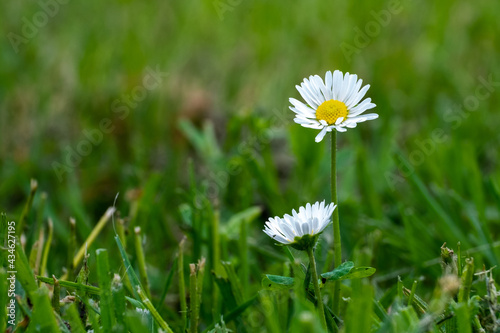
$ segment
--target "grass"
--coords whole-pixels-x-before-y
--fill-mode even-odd
[[[24,22],[43,9],[39,3],[0,2],[0,24],[5,37],[0,42],[0,211],[7,213],[0,230],[3,240],[0,261],[7,268],[7,221],[16,221],[16,332],[31,332],[151,332],[159,330],[178,332],[288,332],[322,331],[306,253],[279,247],[261,231],[268,216],[280,216],[308,202],[331,198],[329,137],[320,144],[314,143],[315,132],[293,124],[288,97],[300,98],[294,87],[305,77],[335,69],[357,73],[371,87],[367,94],[376,104],[380,118],[337,135],[338,198],[343,265],[334,270],[334,247],[332,227],[327,228],[314,252],[319,276],[330,280],[320,284],[328,330],[348,332],[464,332],[494,331],[499,311],[493,285],[498,288],[500,252],[499,86],[500,76],[496,22],[500,4],[488,0],[427,3],[401,1],[394,11],[389,2],[233,2],[187,0],[180,2],[87,1],[62,3],[53,17],[15,51],[8,38],[9,31],[22,36]],[[9,301],[6,269],[0,269],[0,302]],[[334,284],[341,286],[340,312],[334,310]],[[379,32],[364,36],[368,23],[378,26]],[[159,78],[156,86],[148,85],[153,70]],[[359,52],[346,54],[346,45],[356,47]],[[362,275],[366,267],[377,269],[371,275]],[[1,315],[0,332],[8,326]]]

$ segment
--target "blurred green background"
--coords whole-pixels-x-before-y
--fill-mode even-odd
[[[225,229],[232,215],[255,205],[263,211],[247,231],[253,245],[251,281],[259,282],[261,273],[278,271],[279,259],[262,259],[262,249],[278,254],[280,250],[260,231],[268,216],[281,215],[303,204],[329,198],[329,139],[314,144],[316,132],[293,124],[288,98],[301,98],[295,88],[306,76],[337,69],[356,74],[372,87],[366,95],[374,101],[379,118],[339,135],[339,205],[345,258],[378,268],[375,282],[394,281],[396,276],[438,276],[441,272],[435,260],[444,241],[454,248],[460,239],[463,250],[476,257],[478,267],[499,264],[500,249],[494,246],[500,232],[500,172],[498,166],[500,135],[499,2],[490,0],[422,2],[412,1],[211,1],[68,1],[62,2],[6,1],[0,2],[2,36],[0,50],[0,206],[12,220],[19,216],[29,191],[29,178],[37,178],[40,191],[48,194],[44,216],[55,220],[54,249],[64,249],[68,241],[68,217],[76,217],[80,244],[119,192],[117,206],[130,228],[139,224],[147,237],[145,252],[152,267],[152,290],[161,290],[161,275],[171,262],[182,234],[193,232],[192,214],[203,210],[198,201],[207,199],[220,214],[228,245],[239,240]],[[48,263],[49,273],[59,274],[66,259],[55,255]],[[114,232],[108,227],[91,249],[108,244]],[[153,69],[161,78],[153,89],[143,88]],[[68,165],[68,155],[80,149],[86,152],[73,165]],[[35,211],[28,216],[27,235],[36,218],[39,195],[34,202]],[[239,251],[222,250],[223,259],[237,259]],[[93,133],[94,143],[88,144],[86,133]],[[326,232],[324,243],[331,242],[331,232]],[[100,130],[103,119],[110,131]],[[190,164],[193,169],[193,183],[189,179]]]

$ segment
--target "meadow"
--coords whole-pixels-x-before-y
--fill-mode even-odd
[[[500,278],[500,115],[499,2],[493,0],[421,2],[407,0],[346,2],[263,0],[107,1],[41,0],[0,2],[0,213],[0,263],[0,332],[447,332],[500,332],[499,284]],[[309,254],[288,246],[280,246],[262,231],[268,219],[318,201],[332,202],[330,134],[316,144],[317,131],[296,125],[289,98],[302,99],[295,86],[308,76],[336,70],[357,74],[370,87],[365,97],[371,98],[379,117],[336,135],[337,204],[342,242],[342,265],[335,265],[334,234],[331,224],[320,236],[314,253],[319,278],[313,280]],[[315,282],[320,284],[324,309],[320,313]],[[335,300],[336,286],[340,288],[340,300]]]

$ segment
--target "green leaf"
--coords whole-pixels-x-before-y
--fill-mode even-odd
[[[354,264],[352,261],[348,261],[343,263],[338,267],[333,270],[333,271],[321,274],[321,277],[327,281],[333,281],[340,280],[348,274],[354,268]]]
[[[354,267],[348,274],[341,278],[340,279],[340,280],[351,279],[357,279],[367,277],[372,275],[375,273],[376,269],[372,267]]]
[[[354,267],[354,262],[345,262],[340,266],[336,269],[330,272],[321,274],[322,279],[323,283],[349,279],[357,279],[367,277],[372,275],[377,269],[370,267]],[[281,276],[275,275],[266,275],[262,281],[262,288],[269,290],[276,290],[289,289],[293,288],[294,284],[294,278],[290,277]]]
[[[267,275],[263,278],[262,283],[262,285],[264,289],[270,290],[274,290],[289,289],[293,288],[294,284],[294,278],[275,275]]]
[[[335,281],[340,280],[353,279],[357,279],[367,277],[373,275],[377,269],[370,267],[354,267],[354,262],[349,261],[342,264],[337,268],[330,272],[321,274],[321,276],[323,279],[323,283]]]

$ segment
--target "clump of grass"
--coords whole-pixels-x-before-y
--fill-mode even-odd
[[[60,257],[59,262],[71,265],[70,269],[59,267],[60,278],[46,276],[55,269],[49,262],[60,254],[55,250],[53,222],[42,223],[36,242],[32,243],[29,259],[18,238],[15,246],[18,289],[15,329],[20,332],[32,330],[36,327],[53,332],[83,332],[92,329],[96,332],[178,332],[254,332],[265,330],[270,332],[314,330],[357,332],[480,332],[495,331],[499,326],[498,285],[495,281],[494,269],[477,269],[477,257],[464,253],[463,245],[457,243],[457,251],[442,245],[440,257],[441,271],[434,280],[419,280],[408,274],[401,279],[392,278],[383,282],[384,288],[378,285],[374,268],[354,265],[350,260],[328,272],[320,271],[318,267],[329,267],[328,262],[321,263],[322,258],[332,258],[331,252],[322,254],[319,246],[315,251],[320,265],[309,265],[314,258],[295,251],[280,252],[268,247],[264,250],[252,241],[251,222],[261,213],[260,209],[250,209],[221,218],[209,200],[200,205],[190,204],[184,207],[184,220],[189,223],[199,219],[186,230],[189,236],[180,242],[177,256],[165,261],[170,267],[159,272],[143,248],[143,229],[126,225],[127,217],[119,219],[120,231],[113,235],[115,243],[93,250],[95,242],[100,245],[116,209],[108,209],[80,246],[80,251],[75,251],[76,222],[72,219],[67,248],[73,255],[70,261]],[[333,297],[330,286],[340,283],[344,297],[337,314],[329,305]],[[273,269],[281,274],[264,274],[259,263],[263,261],[285,263]],[[197,264],[187,264],[193,260],[192,254],[204,252],[218,260],[217,264],[201,257]],[[322,324],[319,316],[314,315],[314,305],[324,301],[323,313],[325,320]],[[193,199],[199,192],[199,184],[193,183],[186,200]],[[122,241],[133,243],[134,257],[127,253]],[[6,235],[8,219],[3,214],[2,235]],[[7,295],[7,284],[0,283],[2,295]],[[72,268],[78,268],[77,277],[69,279]],[[311,270],[318,271],[317,287]],[[2,259],[5,263],[7,251],[4,244]],[[0,269],[0,276],[6,277],[6,269]],[[220,236],[216,241],[211,237],[215,232]],[[202,243],[196,245],[191,242],[195,239]],[[371,284],[367,278],[371,276],[375,277]],[[4,320],[0,327],[8,327]],[[239,255],[228,257],[232,252]]]

